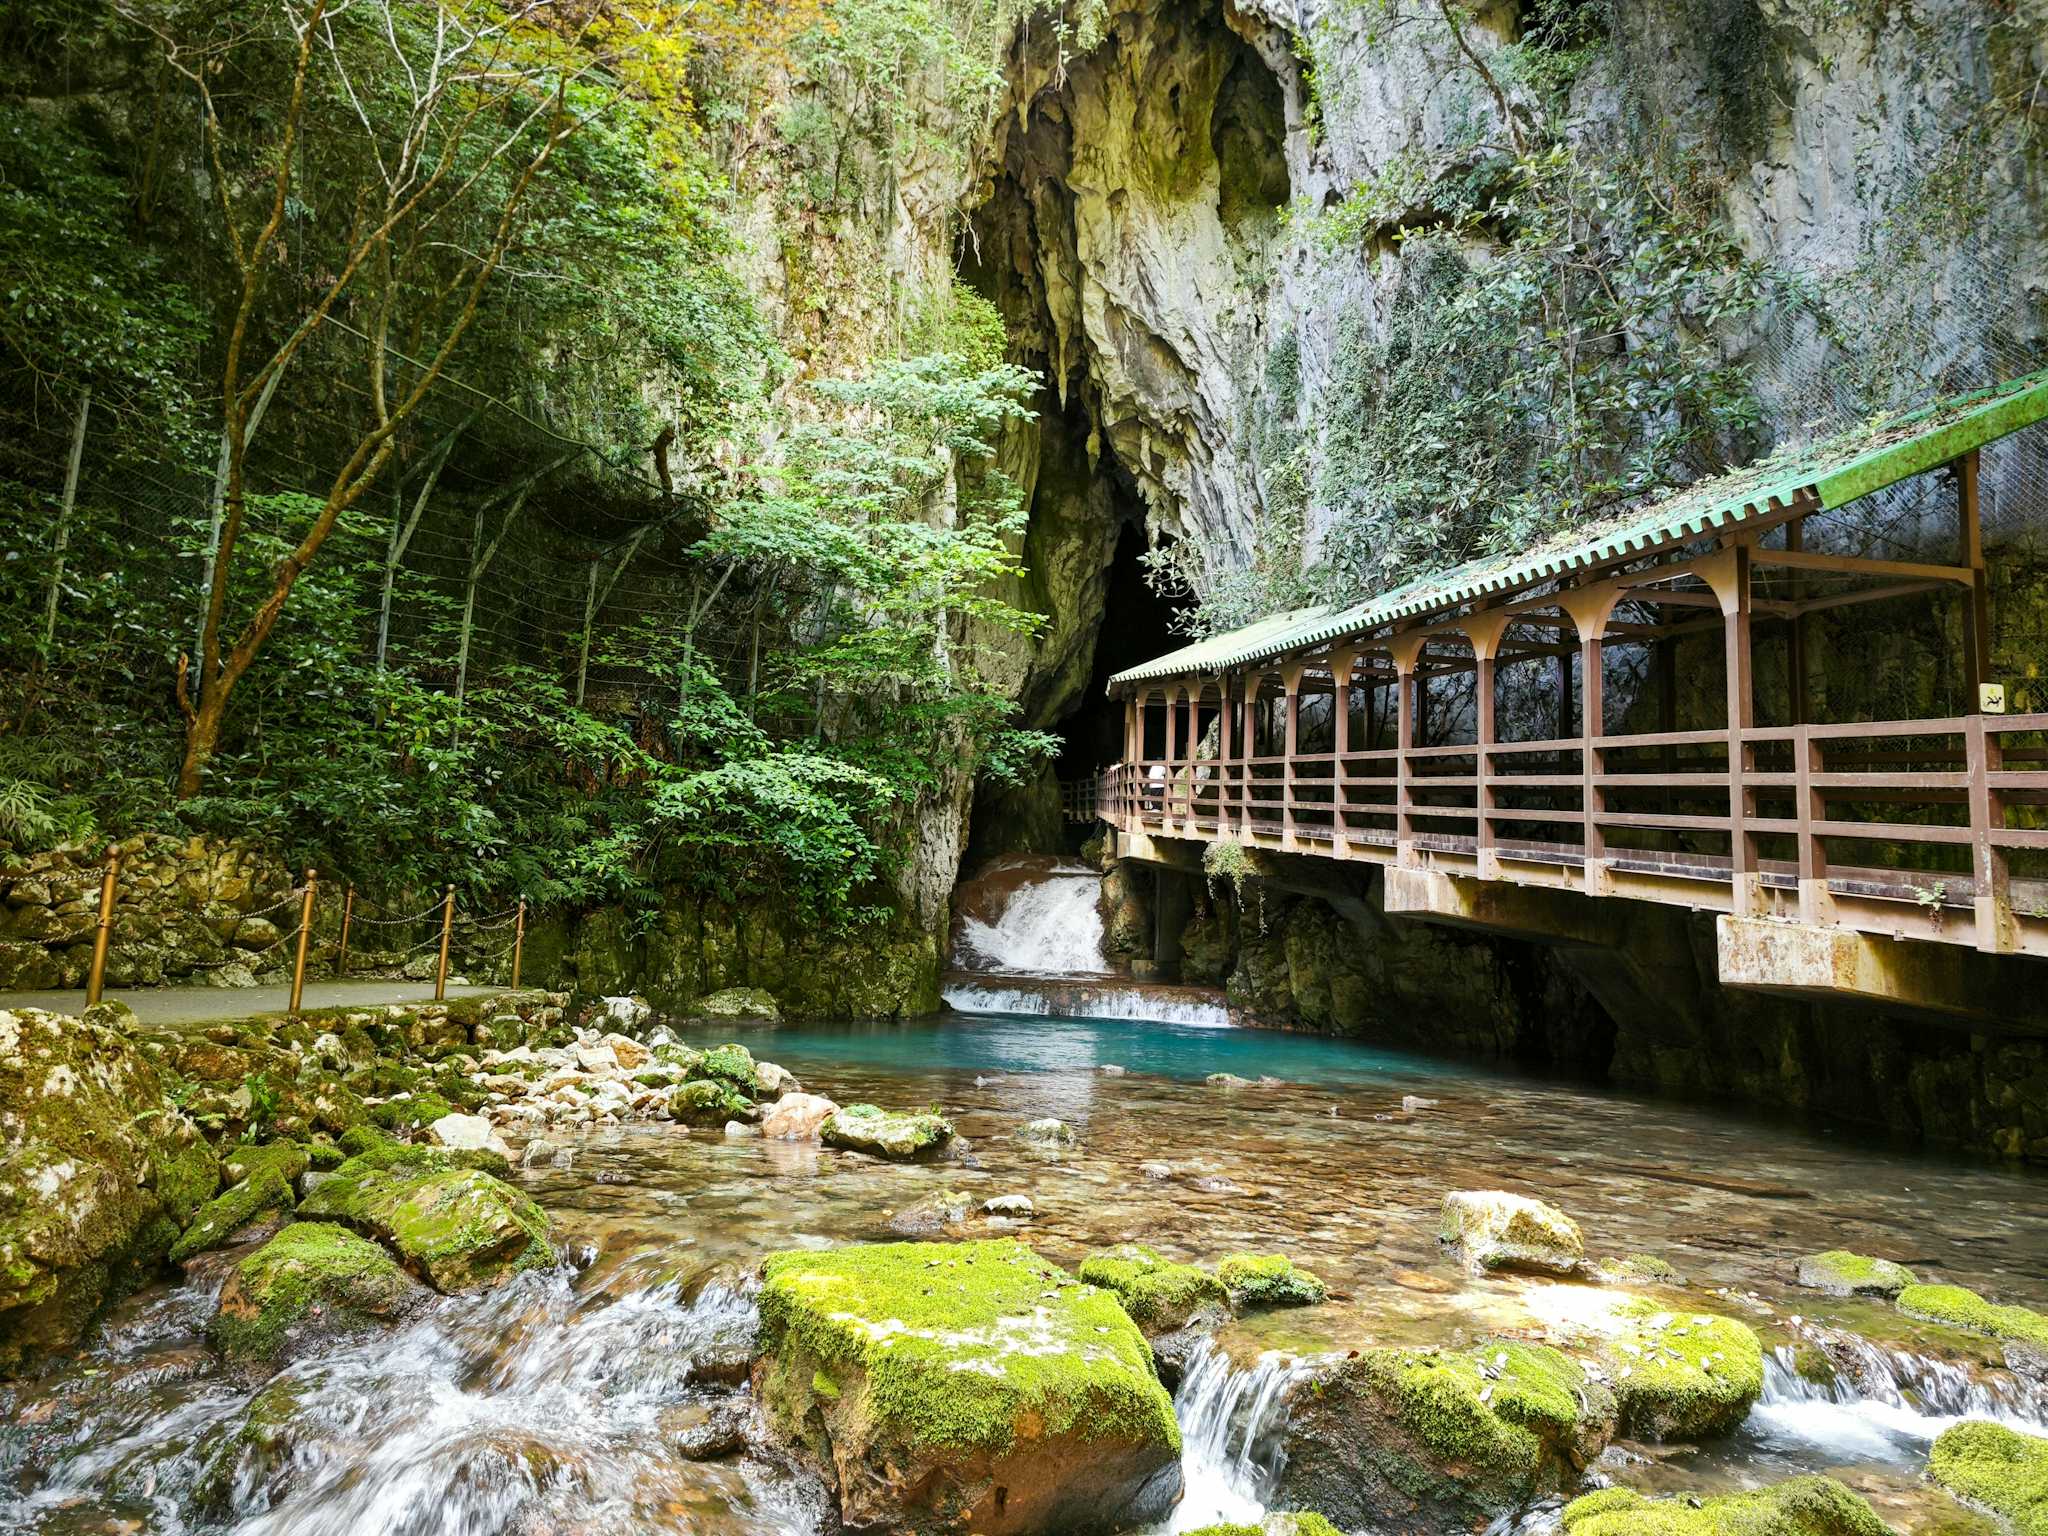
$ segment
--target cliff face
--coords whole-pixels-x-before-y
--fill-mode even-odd
[[[1651,0],[1439,6],[1435,0],[1245,0],[1244,5],[1128,0],[1109,9],[1100,46],[1071,57],[1045,28],[1022,35],[1008,61],[1007,101],[985,149],[975,245],[1023,347],[1090,416],[1089,453],[1113,458],[1139,491],[1154,537],[1180,541],[1198,591],[1263,562],[1279,566],[1268,591],[1361,527],[1347,515],[1387,503],[1405,450],[1431,456],[1436,445],[1404,441],[1402,373],[1426,381],[1481,305],[1542,347],[1576,301],[1509,313],[1492,277],[1538,256],[1530,231],[1546,208],[1567,218],[1556,238],[1604,266],[1632,335],[1593,338],[1571,365],[1586,382],[1626,377],[1635,392],[1598,429],[1638,449],[1680,422],[1697,428],[1661,475],[1681,478],[1843,419],[2037,367],[2048,351],[2048,160],[2040,144],[2048,100],[2048,5],[2041,0]],[[1558,472],[1510,444],[1486,469],[1509,480]],[[1559,183],[1503,176],[1518,152],[1558,168]],[[1698,392],[1679,366],[1710,369],[1739,401]],[[1644,371],[1661,353],[1671,364],[1648,390]],[[1670,303],[1657,282],[1694,285]],[[2020,484],[2017,460],[1990,470]]]

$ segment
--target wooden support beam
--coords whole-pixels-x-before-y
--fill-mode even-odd
[[[1972,449],[1953,465],[1957,483],[1962,554],[1969,588],[1965,616],[1965,653],[1970,695],[1965,711],[1974,714],[1981,710],[1980,685],[1992,680],[1989,590],[1982,544],[1978,450]]]
[[[1752,565],[1759,568],[1780,568],[1840,575],[1886,577],[1969,585],[1972,573],[1967,566],[1950,566],[1849,557],[1797,549],[1775,550],[1752,547]]]

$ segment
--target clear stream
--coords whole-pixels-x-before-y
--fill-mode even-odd
[[[49,1377],[0,1392],[0,1530],[43,1533],[236,1532],[300,1536],[640,1532],[810,1532],[820,1512],[819,1490],[753,1453],[689,1459],[749,1411],[744,1395],[717,1383],[744,1354],[751,1310],[730,1289],[766,1250],[888,1237],[887,1214],[940,1187],[1031,1195],[1041,1214],[1024,1231],[1047,1256],[1070,1264],[1102,1244],[1137,1238],[1191,1260],[1245,1248],[1285,1251],[1322,1273],[1341,1295],[1331,1305],[1233,1330],[1189,1375],[1181,1393],[1190,1486],[1175,1527],[1257,1509],[1286,1377],[1303,1353],[1382,1342],[1451,1341],[1567,1315],[1609,1293],[1586,1286],[1463,1277],[1433,1242],[1438,1203],[1447,1189],[1504,1187],[1542,1194],[1578,1217],[1595,1254],[1659,1253],[1692,1278],[1691,1305],[1732,1311],[1790,1346],[1794,1315],[1840,1323],[1877,1340],[1859,1386],[1816,1393],[1782,1367],[1744,1432],[1722,1446],[1611,1456],[1602,1471],[1654,1489],[1718,1489],[1829,1469],[1872,1498],[1901,1532],[1961,1536],[1991,1529],[1923,1485],[1925,1445],[1951,1413],[1991,1411],[2048,1430],[2048,1407],[1981,1362],[1929,1358],[1888,1309],[1793,1290],[1789,1262],[1801,1252],[1848,1245],[2035,1307],[2048,1305],[2048,1187],[2039,1178],[1754,1117],[1416,1058],[1309,1035],[1077,1019],[983,1015],[905,1024],[740,1029],[737,1038],[842,1102],[946,1106],[981,1166],[896,1167],[809,1147],[645,1123],[590,1134],[566,1169],[546,1164],[518,1176],[553,1215],[579,1266],[442,1307],[399,1331],[336,1347],[261,1381],[223,1371],[202,1342],[212,1280],[144,1293],[120,1309],[95,1350]],[[1049,1157],[1014,1139],[1020,1124],[1048,1114],[1075,1125],[1079,1148]],[[1281,1081],[1233,1090],[1204,1084],[1218,1070]],[[1502,1530],[1544,1531],[1541,1509]],[[1404,1112],[1404,1094],[1437,1102]]]

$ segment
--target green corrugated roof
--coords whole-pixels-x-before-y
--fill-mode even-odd
[[[1668,497],[1568,531],[1520,555],[1484,557],[1444,573],[1417,579],[1376,598],[1348,606],[1322,605],[1281,613],[1240,629],[1213,636],[1111,677],[1109,688],[1167,676],[1199,675],[1263,661],[1343,637],[1369,634],[1388,624],[1632,554],[1644,554],[1749,520],[1810,494],[1822,509],[1837,508],[2048,417],[2048,370],[1982,391],[1942,401],[1905,417],[1882,418],[1815,444],[1782,450],[1750,467],[1695,484]]]

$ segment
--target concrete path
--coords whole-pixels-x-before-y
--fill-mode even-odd
[[[106,990],[105,1001],[125,1003],[143,1023],[188,1024],[241,1019],[287,1009],[290,989],[282,984],[252,987],[161,987]],[[380,981],[308,982],[301,1005],[308,1010],[423,1002],[433,1000],[432,982]],[[86,1007],[84,990],[0,993],[0,1009],[33,1008],[77,1016]],[[449,998],[484,996],[509,990],[501,987],[450,985],[446,992]]]

